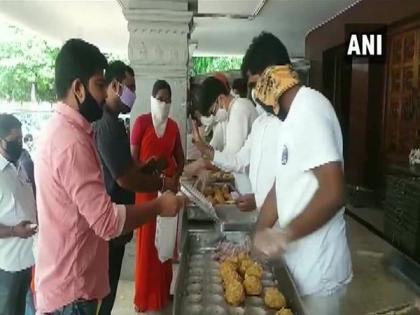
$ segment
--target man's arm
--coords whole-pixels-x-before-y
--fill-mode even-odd
[[[13,226],[8,226],[1,224],[0,225],[0,239],[4,238],[8,238],[13,237],[14,232],[13,230]]]
[[[146,174],[143,169],[136,164],[132,161],[130,161],[128,167],[123,171],[121,175],[116,178],[116,181],[121,188],[135,192],[155,192],[165,188],[163,180],[160,176],[156,175]]]
[[[313,172],[319,183],[319,187],[311,200],[305,209],[285,227],[281,232],[270,228],[275,217],[270,217],[270,213],[266,212],[265,206],[271,201],[275,200],[275,192],[271,190],[265,202],[257,223],[257,229],[254,242],[255,247],[262,253],[268,257],[272,257],[280,255],[287,248],[287,244],[304,237],[314,232],[326,224],[343,206],[344,186],[343,174],[340,162],[331,162],[313,169]],[[273,208],[274,204],[269,207]]]
[[[80,214],[84,217],[95,234],[104,239],[109,240],[134,229],[153,218],[158,214],[162,216],[174,216],[183,204],[173,193],[166,193],[156,201],[156,200],[138,205],[131,206],[117,205],[111,202],[110,198],[106,192],[101,171],[94,154],[93,149],[88,143],[76,143],[65,150],[56,160],[57,163],[56,168],[59,172],[59,176],[68,195],[77,207]]]
[[[342,169],[342,164],[339,162],[331,162],[313,169],[312,171],[316,178],[319,184],[319,188],[315,193],[313,197],[302,213],[292,220],[287,227],[288,236],[290,241],[292,241],[307,236],[320,228],[328,222],[344,205],[344,177]]]
[[[10,238],[15,237],[23,238],[24,239],[28,238],[32,236],[36,233],[37,227],[31,227],[32,222],[28,221],[23,221],[18,224],[19,225],[13,226],[8,226],[1,224],[0,225],[0,239]]]
[[[275,182],[274,183],[266,198],[261,208],[256,225],[256,231],[260,231],[264,229],[273,227],[278,218],[277,206]]]
[[[150,220],[154,218],[158,215],[168,217],[175,216],[183,206],[184,202],[183,197],[178,197],[173,194],[169,192],[165,192],[162,196],[156,199],[137,205],[126,206],[126,218],[123,229],[121,234],[126,234],[139,227]]]
[[[245,172],[246,167],[249,166],[250,160],[253,141],[254,136],[253,135],[254,126],[247,138],[244,145],[242,147],[236,154],[232,154],[228,152],[223,152],[217,151],[203,143],[202,139],[196,136],[196,145],[198,149],[207,159],[203,160],[198,160],[195,164],[191,166],[191,169],[197,172],[205,168],[210,170],[214,166],[228,172]]]

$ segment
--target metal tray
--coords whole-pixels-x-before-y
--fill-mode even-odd
[[[209,215],[196,206],[189,206],[187,209],[187,216],[189,221],[212,222],[214,222],[214,219]]]
[[[224,300],[222,287],[219,282],[217,262],[213,261],[212,256],[219,241],[224,239],[241,244],[246,242],[249,234],[245,232],[221,232],[210,231],[204,232],[189,233],[185,240],[183,247],[178,276],[175,286],[175,291],[173,315],[188,315],[192,314],[201,315],[236,315],[259,314],[274,315],[276,311],[267,309],[261,305],[262,299],[257,297],[247,297],[244,305],[237,307],[229,306]],[[292,309],[294,315],[305,315],[303,305],[290,274],[287,268],[281,260],[275,264],[271,264],[267,266],[268,270],[265,275],[273,278],[268,286],[277,285],[286,298],[288,306]]]
[[[190,182],[186,181],[181,181],[181,192],[185,194],[188,199],[189,199],[200,209],[207,215],[216,222],[219,222],[220,220],[216,213],[216,212],[212,204],[206,199],[202,193],[193,186]]]

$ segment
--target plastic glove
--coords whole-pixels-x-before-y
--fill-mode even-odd
[[[207,170],[203,169],[205,170],[201,170],[198,175],[198,178],[194,186],[200,191],[203,191],[205,187],[206,187],[209,180],[210,179],[211,171]]]
[[[266,257],[268,259],[281,257],[284,252],[287,248],[289,241],[288,235],[283,231],[276,230],[272,228],[266,228],[256,232],[253,244],[255,249],[262,257]]]

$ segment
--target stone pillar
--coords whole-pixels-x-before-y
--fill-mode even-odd
[[[129,38],[128,55],[131,65],[135,71],[137,91],[137,99],[131,114],[132,124],[139,115],[150,111],[150,98],[154,82],[159,79],[164,79],[170,84],[172,91],[172,106],[170,116],[179,124],[184,149],[185,151],[186,131],[186,106],[189,50],[188,41],[193,12],[189,12],[187,0],[154,0],[150,1],[142,0],[121,0],[120,3],[128,23]]]

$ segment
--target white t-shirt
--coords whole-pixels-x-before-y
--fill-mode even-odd
[[[36,208],[34,195],[31,182],[22,167],[17,168],[0,154],[0,224],[7,226],[14,226],[18,224],[22,221],[29,221],[33,223],[37,223],[36,216]],[[0,239],[0,269],[10,272],[17,272],[28,268],[34,265],[33,242],[33,236],[25,239],[14,237]]]
[[[258,116],[257,112],[251,101],[245,98],[235,98],[232,103],[229,109],[229,118],[226,127],[226,137],[225,146],[223,150],[224,153],[233,154],[237,153],[241,149],[250,133],[253,123]],[[235,178],[236,186],[238,190],[241,194],[251,193],[252,189],[247,172],[241,173],[234,172],[233,174]]]
[[[301,87],[292,104],[288,115],[280,127],[277,149],[279,160],[276,177],[276,188],[279,223],[280,227],[286,227],[290,221],[300,214],[311,200],[318,188],[318,182],[311,170],[327,163],[337,161],[343,162],[342,137],[340,126],[334,110],[330,103],[321,93],[306,87]],[[317,231],[293,243],[285,255],[285,260],[296,282],[301,295],[329,295],[350,281],[352,277],[352,264],[346,236],[346,227],[343,208],[327,223]]]
[[[243,147],[235,154],[231,154],[215,151],[213,162],[216,166],[226,171],[240,172],[245,173],[249,165],[249,177],[251,184],[252,190],[255,196],[257,209],[261,207],[274,182],[275,176],[275,169],[277,165],[276,148],[278,133],[278,128],[281,123],[279,119],[271,115],[264,112],[253,123],[251,132],[248,137]]]

